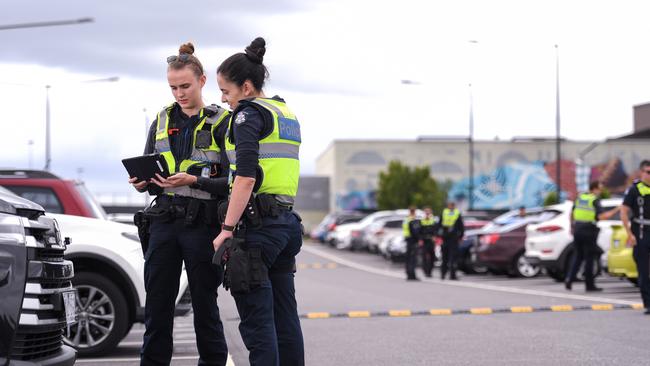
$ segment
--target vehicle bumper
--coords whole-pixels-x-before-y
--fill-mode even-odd
[[[38,360],[23,361],[19,360],[15,360],[11,359],[9,364],[12,366],[71,366],[75,364],[76,358],[76,351],[71,347],[63,345],[60,350],[58,354],[50,357]],[[6,359],[4,358],[0,358],[0,364],[6,364]]]

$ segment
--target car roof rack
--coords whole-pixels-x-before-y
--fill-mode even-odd
[[[17,169],[2,169],[0,172],[0,179],[12,178],[17,179],[22,179],[29,178],[36,179],[34,178],[43,179],[61,179],[61,178],[49,172],[41,170]]]

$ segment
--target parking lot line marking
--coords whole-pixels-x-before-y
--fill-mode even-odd
[[[412,315],[412,312],[409,310],[389,310],[388,314],[392,317],[408,317]]]
[[[430,315],[452,315],[452,310],[450,309],[430,309],[429,312]]]
[[[633,309],[637,310],[641,310],[644,309],[643,304],[639,303],[636,303],[631,305]]]
[[[140,357],[132,357],[128,358],[85,358],[77,359],[74,363],[90,363],[123,362],[129,362],[140,361]],[[194,356],[176,356],[171,358],[172,361],[177,360],[198,360],[200,356],[196,355]]]
[[[348,317],[353,318],[366,318],[371,316],[371,313],[368,311],[352,311],[348,312]]]
[[[565,312],[572,311],[574,310],[573,306],[569,305],[554,305],[552,306],[551,307],[551,311],[556,312]]]
[[[319,319],[328,318],[330,317],[330,313],[326,312],[313,312],[311,313],[307,313],[307,318],[312,319]]]
[[[443,285],[478,289],[528,295],[558,298],[572,300],[576,300],[593,302],[619,304],[622,305],[632,305],[637,303],[633,301],[623,300],[601,297],[571,294],[556,292],[524,289],[518,288],[494,285],[475,283],[464,281],[442,281],[438,279],[430,279],[422,279],[422,283],[431,283]],[[370,273],[402,280],[404,279],[404,275],[402,271],[383,270],[351,261],[323,251],[317,248],[308,246],[302,246],[305,251],[332,261],[344,266]]]
[[[595,304],[591,306],[592,310],[601,311],[603,311],[614,310],[614,306],[611,304]]]
[[[534,307],[526,306],[514,306],[516,307],[511,307],[510,310],[513,313],[530,313],[534,311],[533,308]]]
[[[471,314],[476,315],[486,315],[494,313],[492,312],[494,311],[490,308],[471,308],[470,311]]]

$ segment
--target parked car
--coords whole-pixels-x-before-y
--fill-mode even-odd
[[[563,281],[570,264],[573,252],[573,237],[570,231],[570,216],[572,212],[573,202],[567,201],[563,203],[549,206],[544,211],[555,214],[554,218],[547,221],[528,225],[526,232],[526,258],[530,263],[542,266],[551,277],[558,281]],[[612,225],[622,225],[618,214],[608,220],[599,220],[597,224],[600,230],[597,243],[605,256],[609,249],[612,236]],[[620,205],[623,200],[619,198],[601,199],[601,204],[604,210],[608,210]],[[596,259],[594,266],[597,275],[601,270],[601,259]],[[581,268],[578,273],[578,277],[582,279]]]
[[[512,210],[496,218],[484,227],[478,235],[478,245],[476,249],[477,261],[485,266],[491,271],[497,273],[505,273],[511,276],[524,277],[528,278],[537,276],[540,272],[540,267],[528,261],[525,256],[525,250],[526,228],[529,224],[547,221],[556,216],[558,213],[537,208],[525,210],[525,216],[521,215],[519,210]]]
[[[626,231],[622,225],[613,225],[612,230],[611,245],[607,254],[607,269],[609,274],[613,276],[626,278],[632,283],[637,284],[638,274],[637,267],[633,257],[633,247],[627,243],[628,236]]]
[[[144,281],[144,263],[142,251],[135,227],[106,220],[59,214],[46,214],[58,221],[62,234],[72,239],[65,257],[74,263],[76,275],[72,282],[78,293],[77,310],[80,321],[78,325],[66,329],[65,342],[77,349],[80,355],[100,355],[110,351],[124,338],[134,323],[143,321],[145,296]],[[176,301],[176,315],[186,315],[190,310],[191,302],[186,274],[182,271],[179,291]]]
[[[339,225],[349,223],[357,222],[364,218],[366,214],[361,212],[351,211],[344,211],[340,212],[334,212],[327,215],[325,217],[310,233],[310,238],[318,241],[322,243],[326,243],[328,233],[335,229]]]
[[[384,211],[378,211],[368,215],[358,222],[339,225],[329,234],[328,240],[330,244],[340,249],[356,250],[363,248],[362,236],[362,232],[365,228],[378,220],[383,218],[402,214],[406,215],[407,210],[386,210]]]
[[[45,216],[43,207],[3,190],[0,191],[0,299],[0,365],[26,365],[66,366],[74,364],[76,356],[74,349],[62,344],[63,331],[68,326],[73,326],[76,321],[75,305],[76,295],[71,282],[74,274],[73,263],[64,259],[65,243],[62,239],[56,220]]]
[[[379,245],[384,238],[384,237],[402,233],[402,226],[405,216],[390,216],[378,220],[375,222],[367,226],[362,232],[362,246],[367,248],[370,252],[375,253],[379,252]]]
[[[467,274],[479,274],[487,272],[487,267],[478,262],[476,253],[476,249],[478,245],[478,235],[483,227],[489,223],[490,221],[471,218],[465,219],[464,217],[463,221],[465,230],[464,236],[459,244],[458,252],[457,265],[460,270]]]
[[[85,186],[83,182],[63,179],[49,172],[36,170],[0,170],[0,184],[17,195],[41,205],[49,213],[56,213],[103,219],[107,219],[106,213]]]

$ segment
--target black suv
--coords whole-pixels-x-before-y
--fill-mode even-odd
[[[75,349],[62,344],[64,327],[76,320],[75,307],[76,294],[72,286],[73,266],[71,262],[64,259],[65,244],[62,242],[56,221],[45,216],[43,207],[0,189],[0,365],[28,366],[26,365],[62,366],[73,365],[76,357]]]

